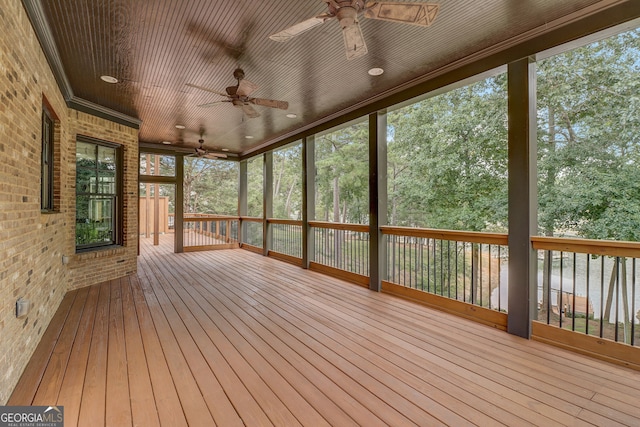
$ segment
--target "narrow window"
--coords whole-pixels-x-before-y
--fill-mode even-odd
[[[116,144],[79,137],[76,146],[76,249],[80,251],[103,246],[120,244],[121,239],[119,221],[121,209],[120,203],[121,197],[121,178],[120,173],[122,153],[122,148]]]
[[[47,108],[43,106],[42,119],[42,147],[41,170],[41,210],[46,211],[52,211],[54,207],[53,204],[53,146],[54,122]]]

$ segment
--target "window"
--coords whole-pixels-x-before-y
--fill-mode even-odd
[[[43,106],[42,119],[42,147],[41,170],[41,210],[46,211],[50,211],[54,209],[53,202],[53,146],[54,122],[47,108]]]
[[[82,137],[77,140],[76,151],[76,250],[83,250],[110,245],[119,244],[121,240],[118,221],[121,210],[120,200],[121,186],[120,166],[122,155],[122,148],[115,144]]]
[[[152,153],[140,152],[140,167],[139,174],[142,176],[152,176],[175,177],[176,164],[176,157],[172,155],[154,154]]]

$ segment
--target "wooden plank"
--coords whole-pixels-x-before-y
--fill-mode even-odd
[[[152,317],[137,276],[131,276],[131,289],[147,363],[155,401],[161,423],[165,427],[183,427],[188,425],[181,402],[166,361],[164,354]]]
[[[242,249],[261,255],[263,254],[263,249],[246,243],[242,243],[241,245],[241,249]]]
[[[89,425],[105,425],[105,410],[107,374],[107,362],[110,295],[110,285],[108,281],[99,285],[100,290],[94,323],[82,395],[78,425],[82,426]]]
[[[429,416],[435,408],[426,401],[420,401],[414,390],[408,388],[388,374],[391,366],[379,370],[362,368],[367,362],[365,357],[348,350],[349,344],[342,343],[337,347],[329,344],[338,338],[325,332],[313,333],[315,329],[311,323],[300,329],[291,326],[304,324],[306,318],[286,315],[282,308],[273,306],[274,312],[278,312],[282,320],[269,317],[255,317],[258,324],[266,324],[270,320],[275,320],[276,324],[307,345],[312,351],[307,357],[317,360],[319,355],[337,367],[343,374],[335,379],[338,385],[349,393],[360,396],[361,402],[368,402],[371,411],[390,425],[400,425],[408,423],[409,419],[420,425],[439,425],[442,421],[437,419],[440,414]],[[258,299],[247,297],[247,307],[272,306],[261,298],[263,288],[256,283],[262,281],[256,277],[246,282],[248,286],[253,283],[256,288],[252,293]],[[448,420],[450,424],[459,425],[465,425],[465,420],[446,410],[452,416]],[[236,293],[228,299],[244,298],[247,293],[227,288],[228,292]],[[363,385],[373,393],[366,398],[362,394]],[[388,405],[403,415],[398,416],[388,409]],[[329,348],[335,349],[335,353],[326,350]],[[286,298],[290,301],[296,297]],[[270,278],[262,278],[270,282]],[[411,400],[404,397],[411,396]],[[273,283],[268,283],[268,288]]]
[[[382,290],[387,293],[412,300],[429,306],[433,308],[458,315],[498,329],[506,331],[507,325],[507,314],[444,297],[426,292],[385,281],[382,281]]]
[[[167,363],[187,421],[189,425],[216,425],[194,377],[175,337],[156,294],[146,281],[140,280],[140,285],[156,329]]]
[[[192,295],[194,299],[209,316],[215,315],[223,306],[214,298],[207,294],[207,290],[211,290],[208,286],[203,289],[200,282],[195,280],[199,272],[195,272],[187,277],[176,278],[172,283],[188,283],[187,291]],[[341,397],[336,400],[350,407],[352,398],[347,394],[340,394],[344,391],[322,377],[313,376],[315,385],[317,380],[323,385],[330,383],[332,386],[329,391],[325,391],[326,396]],[[227,335],[220,331],[217,326],[221,322],[225,322],[225,315],[219,314],[210,320],[216,320],[214,324],[205,321],[207,333],[211,334],[214,331],[218,331],[216,335],[211,337],[212,341],[219,343],[227,340]],[[289,384],[293,384],[298,388],[303,388],[302,394],[313,393],[313,391],[303,386],[309,382],[300,380],[300,376],[296,375],[287,365],[279,369],[282,375],[293,376],[296,381],[291,380]],[[255,386],[259,384],[253,377],[248,377],[243,382],[252,388],[258,399],[263,399],[266,393]],[[329,420],[336,419],[336,422],[332,425],[349,425],[348,419],[341,417],[339,412],[334,411],[324,416]],[[359,425],[380,425],[380,420],[375,417],[371,417],[367,411],[362,415],[358,418],[363,422]],[[233,346],[227,346],[224,354],[232,353],[229,361],[236,361],[237,358],[243,356],[233,354]],[[238,373],[242,377],[246,377],[247,369],[240,366],[236,368]],[[238,322],[232,318],[226,322],[232,323],[234,328],[238,328]],[[307,374],[311,367],[307,364],[302,371]],[[278,340],[269,340],[269,345],[273,345]],[[289,355],[297,355],[296,351],[289,351]],[[258,326],[256,322],[251,322],[254,328]],[[226,330],[228,335],[230,329],[227,326]],[[314,400],[310,403],[317,404],[317,400]],[[280,390],[276,387],[271,387],[275,390]],[[298,360],[302,360],[300,356],[297,356]],[[241,348],[246,348],[246,345],[242,345]],[[262,366],[257,364],[253,364],[253,366]],[[245,332],[241,336],[246,337]],[[331,368],[339,372],[335,367]],[[320,399],[316,394],[313,395]],[[310,425],[316,425],[316,422]],[[332,367],[328,363],[327,366]]]
[[[100,290],[99,286],[92,286],[89,291],[71,353],[65,375],[56,405],[64,406],[65,418],[65,426],[72,427],[77,425],[80,409],[83,388],[93,330],[95,316]]]
[[[221,366],[223,362],[219,359],[207,358],[211,354],[217,354],[216,348],[210,345],[200,350],[195,341],[197,337],[202,336],[202,332],[197,329],[197,324],[189,323],[192,327],[188,329],[171,302],[179,303],[179,298],[169,299],[159,282],[167,280],[164,276],[157,279],[146,270],[147,277],[152,279],[148,282],[142,282],[143,289],[148,291],[152,288],[155,295],[162,307],[169,325],[172,329],[177,342],[184,353],[184,360],[192,373],[212,417],[218,425],[229,426],[240,426],[244,424],[209,366]],[[198,340],[198,344],[210,344],[209,339]],[[188,310],[182,312],[189,321]],[[164,269],[164,265],[160,265],[156,268]],[[150,263],[147,267],[151,267]]]
[[[508,235],[503,233],[496,233],[474,232],[450,230],[430,229],[410,227],[390,226],[381,226],[380,229],[383,234],[388,235],[393,235],[415,237],[452,241],[478,243],[483,244],[508,245]]]
[[[329,229],[351,231],[369,233],[369,226],[360,224],[341,223],[337,223],[324,221],[309,221],[309,226],[316,228],[320,228]]]
[[[154,248],[143,241],[138,275],[119,281],[120,293],[109,288],[105,300],[102,285],[89,288],[84,308],[73,323],[78,323],[64,373],[51,373],[52,378],[63,377],[57,403],[73,402],[71,395],[75,390],[81,410],[100,414],[88,425],[105,425],[109,383],[112,379],[108,360],[101,362],[95,351],[105,341],[104,358],[125,349],[129,402],[133,423],[140,425],[187,425],[185,413],[194,424],[204,410],[220,425],[232,425],[240,419],[245,425],[291,424],[370,425],[584,425],[640,425],[640,372],[531,340],[525,340],[414,301],[347,285],[344,281],[244,251],[217,251],[175,255],[162,244]],[[571,332],[554,330],[552,339],[570,342]],[[205,402],[196,415],[190,414],[194,407],[190,397]],[[184,393],[185,381],[195,386],[196,394]],[[114,331],[99,325],[116,320]],[[65,408],[68,418],[77,404],[71,403]],[[102,393],[97,392],[88,386],[102,383]],[[176,359],[182,360],[185,370],[175,369]],[[115,337],[116,347],[109,348],[110,335]],[[138,282],[144,280],[147,300]],[[294,418],[275,416],[281,410]],[[632,348],[616,342],[622,352]]]
[[[188,246],[184,245],[184,252],[207,251],[213,250],[230,249],[237,249],[240,247],[239,243],[221,243],[223,244],[208,245]]]
[[[310,262],[309,269],[315,271],[355,284],[368,288],[369,284],[369,277],[344,270],[328,266],[314,262]]]
[[[128,377],[128,368],[125,344],[122,304],[122,295],[121,280],[117,279],[110,282],[110,304],[108,326],[108,338],[107,371],[105,419],[105,425],[117,427],[132,426],[132,421]]]
[[[132,419],[135,426],[161,426],[154,398],[148,365],[145,356],[140,327],[138,322],[132,290],[132,277],[127,277],[121,281],[121,289],[123,324],[124,330],[128,378]]]
[[[73,344],[88,294],[88,288],[78,290],[78,294],[75,299],[52,353],[38,390],[33,401],[33,405],[50,405],[54,402],[57,402],[59,393],[61,387]]]
[[[589,254],[626,257],[640,258],[640,242],[616,241],[585,239],[576,239],[539,236],[533,236],[531,239],[533,248],[537,250],[550,250],[568,252],[585,253]]]
[[[301,267],[302,265],[302,259],[297,257],[271,250],[269,250],[268,255],[268,256],[279,260],[285,262]]]
[[[275,218],[268,218],[267,221],[270,224],[280,224],[285,225],[302,226],[302,221],[298,220],[281,219]]]
[[[532,338],[545,343],[556,346],[627,367],[635,370],[640,371],[640,348],[631,346],[606,339],[570,331],[542,323],[537,321],[532,321]]]
[[[262,351],[268,351],[266,343],[260,343],[257,348],[248,344],[247,335],[251,335],[251,328],[241,328],[241,319],[232,315],[230,311],[224,309],[220,304],[204,306],[199,311],[201,321],[208,326],[207,330],[213,327],[219,328],[222,332],[236,348],[244,348],[243,354],[247,364],[259,376],[249,377],[246,381],[254,386],[260,382],[266,382],[278,397],[288,409],[278,418],[271,418],[276,425],[290,425],[295,422],[299,422],[304,425],[310,425],[314,426],[329,425],[321,415],[296,391],[301,385],[297,382],[294,387],[282,378],[282,369],[278,369],[270,364],[265,362],[271,354],[264,356]],[[192,307],[203,299],[203,294],[196,294],[190,302]],[[221,313],[213,319],[203,317],[212,315],[214,311]],[[289,414],[295,416],[295,420],[286,418]],[[263,396],[268,388],[263,391],[255,390]],[[273,408],[279,412],[285,409]],[[198,286],[197,282],[191,282],[194,286]],[[224,314],[232,317],[228,319]]]
[[[437,351],[438,357],[436,360],[445,361],[449,359],[460,360],[456,362],[459,366],[464,366],[468,365],[472,367],[476,364],[476,360],[483,362],[487,367],[495,365],[491,370],[491,375],[496,377],[501,381],[492,387],[503,390],[503,396],[516,396],[523,406],[523,408],[531,407],[540,408],[540,415],[551,410],[553,415],[553,407],[562,408],[562,411],[567,411],[564,416],[568,421],[572,418],[566,418],[566,413],[573,417],[579,412],[579,405],[586,405],[590,404],[588,400],[583,398],[574,398],[575,404],[566,404],[564,401],[566,394],[565,390],[574,390],[570,387],[564,387],[564,390],[558,391],[563,386],[562,382],[554,381],[554,384],[546,384],[537,377],[544,378],[548,381],[560,372],[556,371],[550,373],[551,377],[549,377],[543,372],[532,374],[533,376],[525,374],[531,369],[528,364],[518,362],[521,358],[526,358],[527,351],[520,351],[518,355],[514,357],[508,365],[500,366],[492,361],[499,361],[503,358],[502,353],[493,349],[493,334],[502,337],[506,337],[505,340],[512,342],[516,338],[488,328],[479,326],[474,328],[475,329],[491,332],[487,337],[482,336],[482,343],[486,341],[486,345],[483,344],[478,350],[473,352],[469,359],[462,357],[469,347],[470,342],[476,344],[478,340],[474,336],[476,332],[465,334],[465,329],[460,329],[460,324],[461,320],[456,320],[456,317],[446,315],[446,319],[451,319],[457,328],[450,331],[440,331],[440,321],[434,322],[422,321],[418,319],[411,322],[422,327],[422,325],[431,327],[432,331],[438,331],[429,344],[425,343],[425,350],[432,350],[434,343],[445,343],[455,337],[462,335],[469,335],[464,339],[459,339],[459,348],[445,349]],[[358,305],[357,302],[361,300],[362,296],[358,294],[358,298],[351,300],[345,297],[337,297],[337,300],[342,301],[349,310],[353,310]],[[328,288],[323,292],[331,282],[330,280],[322,280],[322,287],[314,291],[317,292],[322,292],[322,295],[330,293]],[[396,321],[391,321],[388,327],[394,331],[403,324]],[[546,409],[538,404],[533,404],[534,399],[541,399],[549,405]],[[402,313],[409,307],[402,303],[403,309],[394,309],[393,314]],[[371,315],[369,305],[361,311],[369,318]],[[563,413],[556,410],[553,418],[563,419]],[[257,270],[262,268],[258,259],[252,262]],[[513,390],[522,390],[527,394],[524,396],[518,393],[513,394]],[[344,288],[355,294],[360,289],[356,288]],[[280,281],[284,278],[288,277],[285,273],[279,272]],[[532,385],[522,385],[523,375],[528,375],[523,378]],[[548,396],[544,394],[553,391],[554,396]],[[520,373],[515,373],[510,370],[516,368]],[[466,380],[475,380],[473,375]],[[314,301],[319,296],[314,293]],[[584,389],[578,387],[576,391],[580,391]],[[543,369],[539,367],[532,372]],[[406,317],[411,320],[411,315]],[[509,374],[508,378],[503,373]],[[309,280],[309,282],[314,282],[314,280]],[[392,300],[400,302],[402,300]],[[505,386],[500,386],[501,382]],[[285,295],[281,298],[286,299]],[[526,343],[528,341],[520,340]]]
[[[52,353],[74,301],[79,291],[75,290],[67,293],[63,298],[58,308],[52,318],[22,374],[6,405],[31,405],[36,394],[39,385],[45,372]]]
[[[321,323],[325,321],[328,326],[348,325],[352,324],[352,318],[350,312],[354,305],[358,305],[358,301],[341,295],[336,295],[336,300],[343,301],[345,305],[344,309],[347,314],[344,315],[346,319],[342,320],[332,319],[329,312],[325,311],[328,309],[323,303],[322,306],[315,315],[316,316],[315,322]],[[343,344],[348,346],[350,342],[358,341],[371,342],[380,341],[381,337],[378,333],[373,333],[371,339],[367,340],[367,336],[363,336],[363,331],[366,331],[366,326],[355,326],[354,335]],[[530,400],[524,400],[524,406],[518,406],[514,413],[519,414],[523,412],[529,412],[529,420],[535,420],[540,423],[546,423],[546,425],[552,425],[553,422],[549,419],[542,417],[540,413],[536,413],[527,409],[527,405],[530,405]],[[295,301],[296,298],[292,297],[284,289],[273,289],[273,296],[275,301],[285,301],[290,302]],[[519,423],[522,423],[522,419],[505,412],[499,415],[504,419],[509,420],[520,419]],[[491,388],[492,384],[489,384],[489,388],[485,389],[477,394],[482,397],[483,400],[487,394],[491,393]],[[413,362],[413,360],[406,360],[398,366],[410,366]],[[457,383],[451,395],[456,395],[460,394]],[[249,295],[263,295],[264,292],[259,292],[256,290],[252,290]],[[500,401],[502,406],[509,406],[507,402],[502,398]],[[316,289],[309,292],[311,296],[318,292],[323,292]],[[397,347],[397,343],[389,343],[388,347],[393,348]],[[367,315],[377,319],[376,313],[373,312]],[[493,405],[492,405],[487,406],[489,412],[496,412],[492,409]],[[331,284],[324,280],[323,289]],[[267,286],[261,289],[264,290],[272,290],[271,286]],[[437,374],[443,370],[437,367],[434,372]],[[336,291],[333,288],[329,290],[327,288],[327,293],[332,293]],[[429,388],[429,394],[434,395],[433,389]],[[261,306],[263,303],[258,304],[254,303],[250,306]],[[423,360],[422,356],[416,356],[414,357],[419,360]],[[463,413],[468,415],[469,411],[464,409]],[[355,291],[360,289],[354,288],[348,288]],[[359,351],[356,353],[360,356],[362,352]],[[430,409],[430,413],[434,414],[436,413]],[[264,322],[264,320],[259,320],[260,324]],[[274,283],[275,287],[281,287]],[[300,291],[305,291],[303,290],[297,290],[296,294]],[[298,323],[301,321],[299,320],[294,323]],[[363,354],[363,360],[366,360]],[[430,378],[433,373],[432,374],[428,374]],[[507,423],[513,425],[513,422]],[[372,307],[368,307],[370,312],[371,308]],[[280,279],[277,283],[281,283]],[[420,376],[415,377],[420,379]],[[306,306],[306,304],[301,305]]]

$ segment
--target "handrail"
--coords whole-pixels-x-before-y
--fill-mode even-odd
[[[270,224],[280,224],[287,225],[302,226],[302,221],[300,220],[283,219],[273,218],[268,218],[267,221]]]
[[[244,216],[240,216],[239,219],[243,221],[250,222],[262,222],[264,218],[260,217],[254,217]]]
[[[381,226],[380,229],[383,235],[394,235],[427,238],[432,238],[442,240],[465,242],[487,244],[508,245],[508,235],[505,233],[492,233],[464,231],[433,229],[395,226]]]
[[[183,217],[184,222],[185,221],[197,222],[199,221],[222,220],[239,220],[240,217],[236,216],[221,215],[211,214],[195,214],[196,216],[191,216],[192,214],[188,214]]]
[[[319,228],[342,230],[360,232],[369,232],[370,228],[369,225],[356,224],[342,223],[338,223],[323,221],[309,221],[308,223],[310,227]]]
[[[567,238],[538,236],[531,236],[532,247],[537,250],[550,250],[567,252],[582,253],[597,255],[628,257],[640,258],[640,242],[621,241],[586,239]]]

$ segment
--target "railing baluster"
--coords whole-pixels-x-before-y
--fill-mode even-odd
[[[600,277],[601,281],[600,286],[601,287],[600,292],[600,308],[599,331],[599,337],[602,338],[603,336],[603,330],[604,308],[604,303],[603,299],[604,291],[604,272],[605,268],[604,261],[605,257],[601,255],[601,273]]]
[[[632,306],[630,315],[631,317],[631,340],[630,345],[633,346],[635,345],[635,322],[634,315],[636,315],[636,307],[635,303],[636,297],[636,258],[632,258]],[[640,311],[638,311],[637,317],[640,322]]]
[[[591,319],[590,318],[590,295],[589,291],[590,281],[590,261],[591,257],[590,254],[585,254],[586,258],[586,287],[585,285],[586,291],[586,313],[585,334],[589,336],[589,328]]]
[[[620,257],[617,256],[615,259],[614,269],[615,267],[615,326],[614,339],[617,343],[619,340],[619,317],[620,305],[619,307],[620,301],[619,302],[620,295],[620,284],[619,286],[620,280],[619,272],[620,262]]]
[[[577,253],[573,253],[572,279],[572,307],[571,311],[572,319],[572,326],[571,330],[575,332],[575,322],[576,318],[575,314],[576,308],[576,257]]]

